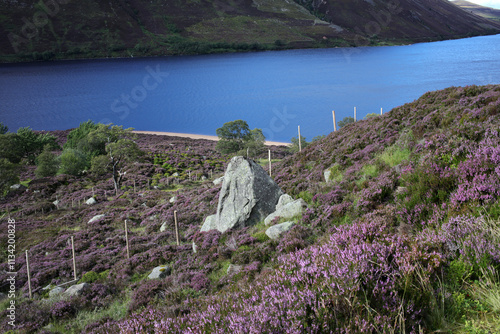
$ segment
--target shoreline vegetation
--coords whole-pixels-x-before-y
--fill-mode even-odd
[[[79,61],[132,59],[157,58],[163,57],[186,56],[220,55],[225,54],[276,51],[326,49],[344,49],[366,47],[376,47],[405,46],[417,44],[447,41],[486,36],[496,36],[500,34],[497,32],[483,34],[467,35],[444,38],[432,38],[417,40],[398,40],[400,41],[373,40],[368,44],[359,45],[355,43],[348,43],[348,41],[339,41],[333,44],[319,42],[311,44],[311,43],[303,45],[295,43],[279,43],[279,45],[271,43],[264,44],[256,43],[241,43],[237,44],[221,43],[210,43],[192,42],[192,47],[183,51],[167,52],[163,53],[159,50],[152,52],[137,53],[137,49],[128,49],[105,54],[101,53],[90,52],[86,54],[72,54],[68,56],[68,53],[56,53],[49,51],[45,52],[23,53],[4,55],[0,55],[0,65],[17,64],[26,64],[38,62],[69,61]],[[216,47],[220,44],[227,44],[229,47]]]

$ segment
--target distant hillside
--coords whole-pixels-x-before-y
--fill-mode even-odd
[[[457,38],[469,36],[500,33],[500,23],[494,23],[465,11],[444,0],[402,0],[391,2],[379,0],[328,0],[321,2],[313,0],[236,0],[229,2],[220,0],[182,1],[166,0],[112,0],[105,2],[90,0],[83,2],[65,0],[49,1],[21,0],[17,1],[1,0],[0,5],[0,62],[58,59],[64,58],[128,57],[180,54],[194,54],[218,52],[310,47],[324,47],[396,44]]]
[[[481,16],[488,19],[494,20],[500,22],[500,10],[478,5],[477,4],[462,0],[456,0],[452,2],[452,3],[467,11],[469,11],[474,14]]]

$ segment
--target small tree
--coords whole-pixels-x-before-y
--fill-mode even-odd
[[[10,186],[15,184],[19,182],[19,165],[15,164],[4,158],[0,160],[0,195],[5,196],[9,190]]]
[[[339,128],[339,129],[351,123],[354,123],[354,118],[349,116],[347,117],[346,117],[337,123]]]
[[[298,136],[296,136],[291,139],[292,146],[291,144],[288,149],[290,153],[294,153],[299,152],[299,141]],[[306,141],[306,137],[305,137],[301,135],[300,138],[301,138],[300,143],[301,148],[303,149],[309,145],[310,144]]]
[[[8,131],[8,127],[1,122],[0,123],[0,134],[6,134]]]
[[[29,163],[32,164],[35,162],[35,158],[40,154],[46,145],[48,145],[53,149],[58,149],[59,147],[54,136],[46,133],[44,134],[38,134],[28,127],[22,127],[24,128],[19,128],[14,138],[16,141],[16,147],[20,150],[22,158],[27,158]]]
[[[36,159],[37,168],[35,171],[36,177],[40,177],[55,176],[59,168],[59,164],[57,160],[57,156],[51,152],[51,149],[49,145],[46,145],[44,149],[40,155]]]
[[[90,120],[89,121],[80,123],[79,127],[73,130],[68,134],[66,142],[63,147],[64,149],[68,148],[77,149],[86,154],[90,162],[92,157],[102,154],[105,154],[105,141],[95,141],[91,143],[88,136],[92,131],[97,130],[98,126],[99,125]]]
[[[92,163],[91,170],[101,174],[106,170],[111,170],[115,191],[115,196],[118,192],[123,178],[126,173],[124,170],[127,162],[135,161],[138,157],[142,155],[142,152],[134,141],[130,139],[132,129],[124,129],[120,126],[98,124],[98,128],[88,134],[90,144],[94,143],[105,142],[105,153],[106,159],[102,157],[98,156],[92,159]]]
[[[82,173],[82,171],[86,169],[87,165],[87,160],[85,154],[78,150],[69,148],[64,150],[59,158],[60,162],[60,166],[59,173],[63,174],[78,175]]]
[[[364,118],[364,119],[368,119],[370,118],[379,116],[379,114],[375,113],[371,113],[367,114]]]
[[[257,128],[252,130],[251,131],[246,121],[240,120],[235,120],[237,121],[228,122],[216,130],[219,140],[216,146],[217,150],[224,154],[228,154],[237,153],[242,155],[246,154],[247,149],[253,153],[251,154],[258,154],[264,149],[265,137],[262,132],[262,130]]]
[[[8,133],[4,134],[0,134],[0,159],[4,158],[8,160],[13,163],[19,163],[23,157],[23,153],[19,144],[19,142],[16,133]]]

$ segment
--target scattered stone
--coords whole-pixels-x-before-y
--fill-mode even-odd
[[[274,240],[275,239],[279,238],[283,233],[291,229],[295,224],[292,222],[286,222],[279,224],[269,227],[265,232],[268,237]]]
[[[402,171],[401,166],[399,163],[397,166],[396,164],[393,168],[394,170],[397,174],[401,174]]]
[[[49,297],[53,297],[61,294],[65,291],[65,289],[61,287],[56,287],[51,290],[50,289],[49,296]]]
[[[172,177],[178,177],[179,175],[178,171],[177,173],[176,171],[173,175],[172,173]]]
[[[160,232],[164,232],[167,228],[167,222],[163,222],[160,228]]]
[[[395,192],[394,193],[395,195],[399,195],[404,194],[407,192],[407,188],[406,187],[398,186]]]
[[[215,222],[208,225],[206,220],[201,231],[207,231],[214,228],[223,233],[228,230],[234,228],[241,228],[255,224],[263,219],[275,210],[279,198],[283,193],[279,186],[272,180],[264,169],[254,161],[240,156],[232,158],[225,173],[221,189]]]
[[[223,183],[224,177],[225,176],[222,176],[218,178],[213,181],[214,186],[215,185],[219,185]]]
[[[148,276],[149,279],[160,279],[164,278],[169,275],[170,275],[171,271],[171,268],[165,265],[160,265],[162,266],[155,267],[152,271]]]
[[[90,284],[86,283],[82,283],[80,284],[74,285],[68,288],[64,293],[64,295],[72,297],[72,296],[76,296],[80,295],[85,291],[90,288]]]
[[[279,199],[278,203],[276,207],[276,210],[278,210],[290,203],[291,203],[294,201],[292,197],[291,196],[287,194],[283,194]]]
[[[53,202],[53,205],[57,207],[59,206],[60,202],[61,201],[57,200]]]
[[[325,182],[329,182],[330,180],[331,175],[331,171],[330,168],[325,170],[324,170],[323,174],[324,176]]]
[[[19,184],[15,184],[9,187],[11,188],[9,189],[14,190],[24,190],[28,188],[23,185]]]
[[[94,197],[92,197],[90,198],[86,201],[87,206],[88,205],[93,205],[97,203],[97,202]]]
[[[216,219],[216,215],[209,215],[211,216],[207,216],[200,230],[202,232],[206,232],[213,229],[217,229]]]
[[[175,197],[170,198],[169,202],[171,203],[175,203],[177,200],[177,196],[173,196]]]
[[[243,266],[240,265],[230,264],[227,270],[227,275],[233,275],[238,273],[242,270]]]
[[[277,217],[288,219],[294,218],[302,213],[307,205],[303,199],[299,199],[279,207],[277,205],[276,211],[267,216],[264,221],[265,225],[268,225]]]
[[[88,221],[88,224],[90,224],[103,218],[107,215],[103,214],[99,214],[101,215],[97,215],[92,218]]]
[[[207,177],[203,175],[201,178],[201,181],[203,181],[207,180]]]

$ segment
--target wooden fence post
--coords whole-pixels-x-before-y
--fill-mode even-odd
[[[301,137],[300,130],[300,126],[298,126],[298,131],[299,147],[299,153],[301,150]]]
[[[31,279],[30,274],[29,261],[28,254],[28,250],[26,250],[26,258],[27,272],[28,280],[29,294],[29,298],[32,299]]]
[[[336,124],[336,119],[335,112],[336,111],[332,110],[333,119],[334,131],[337,131]]]
[[[380,114],[383,115],[383,108],[380,109]]]
[[[177,212],[178,211],[174,210],[174,214],[175,230],[176,238],[176,242],[178,246],[180,245],[179,240],[178,225],[177,216]]]
[[[74,242],[74,238],[75,237],[71,236],[72,253],[73,265],[74,276],[74,280],[77,280],[76,265],[75,253]]]
[[[272,168],[271,157],[271,153],[270,149],[268,150],[269,156],[269,175],[272,176]]]
[[[127,220],[125,218],[125,231],[126,247],[127,255],[127,259],[130,259],[129,245],[128,234]]]
[[[356,108],[355,106],[354,108],[354,122],[356,122],[357,121]]]

